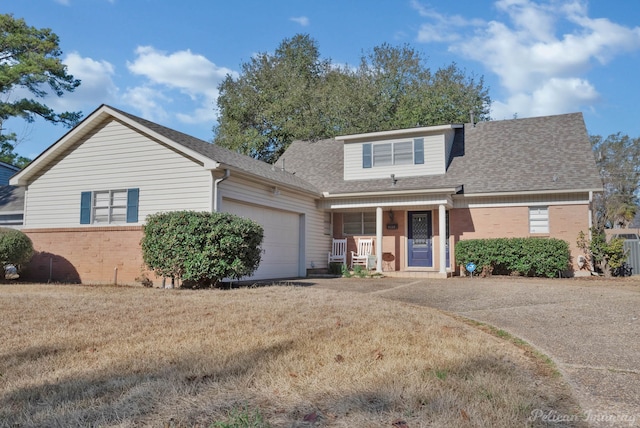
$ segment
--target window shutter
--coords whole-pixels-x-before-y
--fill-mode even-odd
[[[139,189],[137,188],[127,189],[127,200],[126,223],[138,223],[138,211]]]
[[[422,138],[418,138],[414,139],[414,164],[424,164],[424,139]]]
[[[365,143],[367,144],[363,144],[363,168],[371,168],[372,166],[372,144],[370,143]]]
[[[80,220],[80,224],[90,224],[91,220],[91,212],[92,192],[81,192],[81,197]]]

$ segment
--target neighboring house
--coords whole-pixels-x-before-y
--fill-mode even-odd
[[[0,227],[5,227],[20,228],[23,221],[24,199],[24,189],[19,187],[9,186],[9,178],[20,170],[18,167],[0,161]]]
[[[9,184],[10,177],[19,171],[19,168],[10,164],[0,161],[0,186],[5,186]]]
[[[254,219],[265,227],[264,257],[254,279],[299,277],[314,269],[325,269],[332,238],[348,237],[350,251],[359,237],[374,237],[377,270],[389,275],[447,276],[455,271],[455,243],[462,239],[521,236],[556,237],[569,241],[574,259],[578,254],[575,244],[578,233],[590,229],[590,196],[602,188],[581,114],[480,123],[475,125],[445,125],[339,137],[315,142],[294,142],[274,166],[230,151],[107,106],[103,105],[11,179],[11,184],[26,188],[24,229],[40,252],[29,268],[33,279],[72,280],[89,282],[131,282],[145,272],[139,244],[146,215],[173,210],[226,211]]]
[[[590,203],[594,192],[603,190],[582,115],[578,113],[534,118],[484,122],[476,124],[435,126],[346,136],[315,142],[294,142],[279,160],[289,170],[322,190],[324,196],[317,202],[320,208],[332,213],[331,220],[334,239],[348,237],[350,250],[355,250],[355,241],[361,236],[374,237],[377,257],[377,270],[387,274],[444,276],[455,271],[455,243],[463,239],[509,237],[555,237],[569,242],[574,261],[580,253],[575,243],[580,231],[587,233],[591,225]]]

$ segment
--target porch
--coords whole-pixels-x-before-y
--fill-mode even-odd
[[[370,269],[390,277],[421,278],[447,278],[456,270],[451,268],[451,255],[454,241],[449,235],[448,219],[449,214],[444,204],[436,207],[421,206],[410,209],[376,207],[375,210],[342,210],[331,213],[333,239],[347,239],[347,266],[351,265],[352,252],[357,252],[357,242],[362,239],[372,239],[375,259]]]

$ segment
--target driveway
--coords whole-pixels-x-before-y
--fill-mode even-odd
[[[436,308],[495,326],[523,339],[551,358],[570,384],[591,426],[640,426],[640,276],[622,280],[581,279],[475,278],[456,278],[444,280],[419,279],[312,279],[307,281],[317,287],[352,291],[378,295],[382,297]]]

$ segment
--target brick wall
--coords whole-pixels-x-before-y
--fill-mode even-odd
[[[450,232],[455,242],[466,239],[479,239],[488,238],[544,236],[564,240],[568,242],[570,248],[575,271],[575,264],[577,257],[581,252],[577,247],[576,243],[579,231],[588,232],[589,209],[587,204],[581,205],[571,205],[549,206],[549,234],[529,234],[529,214],[528,207],[501,207],[462,209],[453,209],[450,214]]]
[[[37,252],[25,270],[23,279],[41,282],[74,282],[102,284],[114,282],[116,267],[117,269],[117,284],[134,284],[136,278],[140,277],[144,270],[140,243],[143,233],[141,226],[125,226],[119,227],[71,228],[47,229],[22,229],[32,241]],[[148,276],[154,280],[153,275]]]

